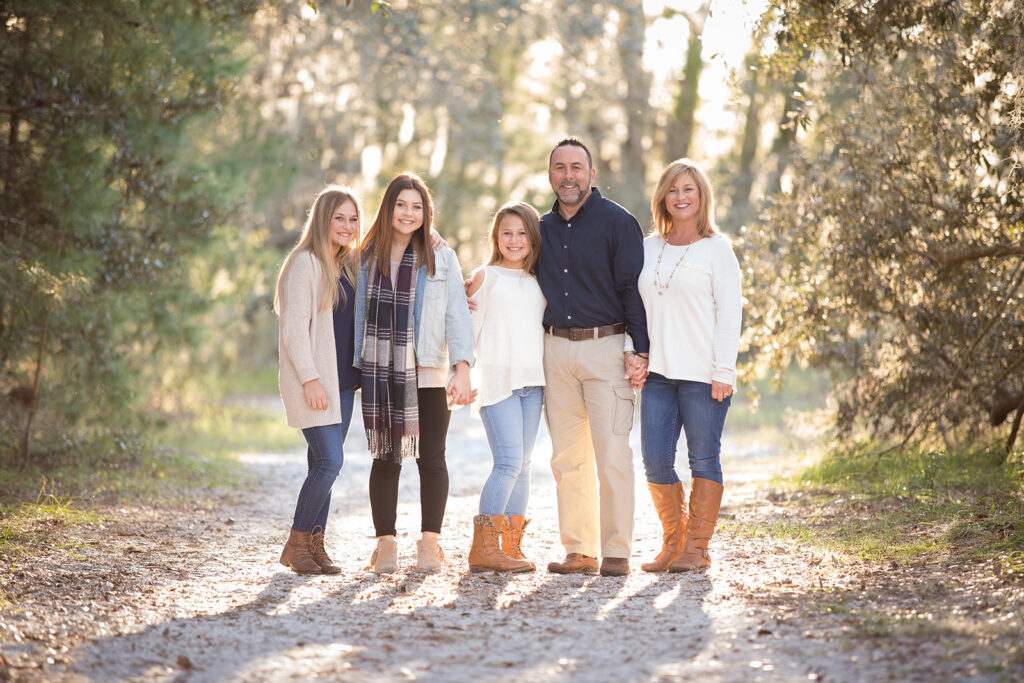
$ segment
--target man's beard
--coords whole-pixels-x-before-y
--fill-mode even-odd
[[[569,206],[574,206],[580,203],[586,193],[584,189],[579,185],[575,188],[559,188],[556,193],[559,200],[562,204]]]

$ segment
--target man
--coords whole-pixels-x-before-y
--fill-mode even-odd
[[[600,575],[617,576],[628,574],[634,511],[633,454],[628,440],[633,422],[635,396],[632,384],[638,386],[646,375],[649,344],[645,312],[636,284],[643,262],[642,231],[636,219],[620,206],[602,196],[593,185],[596,174],[590,152],[580,140],[571,137],[558,143],[549,156],[549,181],[557,198],[550,212],[541,217],[542,248],[536,274],[546,299],[544,364],[546,380],[546,418],[553,445],[551,464],[555,479],[561,539],[567,553],[565,561],[549,563],[548,570],[555,573],[595,573],[598,569],[597,554],[601,555]]]

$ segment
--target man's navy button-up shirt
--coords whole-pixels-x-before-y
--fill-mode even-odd
[[[543,320],[545,325],[562,328],[575,327],[595,327],[624,322],[637,352],[648,352],[650,344],[646,323],[646,314],[637,286],[644,256],[642,231],[637,220],[621,206],[603,197],[597,188],[592,188],[591,194],[574,216],[567,220],[559,214],[557,200],[550,212],[541,217],[542,247],[536,275],[548,303]]]

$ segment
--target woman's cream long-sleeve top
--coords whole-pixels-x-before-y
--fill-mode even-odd
[[[731,385],[736,384],[736,363],[741,329],[742,307],[740,268],[728,237],[716,234],[687,246],[667,245],[660,235],[652,235],[644,240],[644,264],[637,284],[644,303],[651,342],[649,370],[670,379],[709,383],[713,380]],[[655,274],[660,285],[668,284],[668,289],[661,294],[655,284]]]
[[[307,251],[296,256],[282,286],[279,319],[279,387],[289,426],[301,429],[341,423],[339,379],[334,335],[333,310],[329,305],[320,311],[319,281],[322,268],[314,255]],[[327,394],[328,410],[313,410],[306,404],[303,384],[314,379],[319,379]]]

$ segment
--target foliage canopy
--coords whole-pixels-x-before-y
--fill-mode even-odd
[[[243,27],[259,4],[251,0],[156,1],[100,0],[86,3],[53,0],[0,3],[4,36],[0,46],[0,374],[0,452],[61,452],[84,440],[100,437],[109,451],[130,450],[138,400],[161,390],[161,364],[190,342],[192,316],[205,304],[188,285],[190,258],[240,196],[234,174],[213,164],[202,124],[207,113],[220,111],[234,95],[237,76],[245,64],[237,51]]]
[[[937,1],[923,3],[801,0],[778,0],[765,18],[779,44],[771,65],[784,74],[807,68],[803,116],[794,120],[804,133],[788,191],[773,198],[759,227],[746,233],[745,252],[753,273],[748,341],[781,368],[792,358],[831,370],[837,380],[838,426],[848,430],[859,424],[904,443],[941,437],[947,441],[972,438],[1009,421],[1008,448],[1012,448],[1024,408],[1024,5],[997,0]]]

